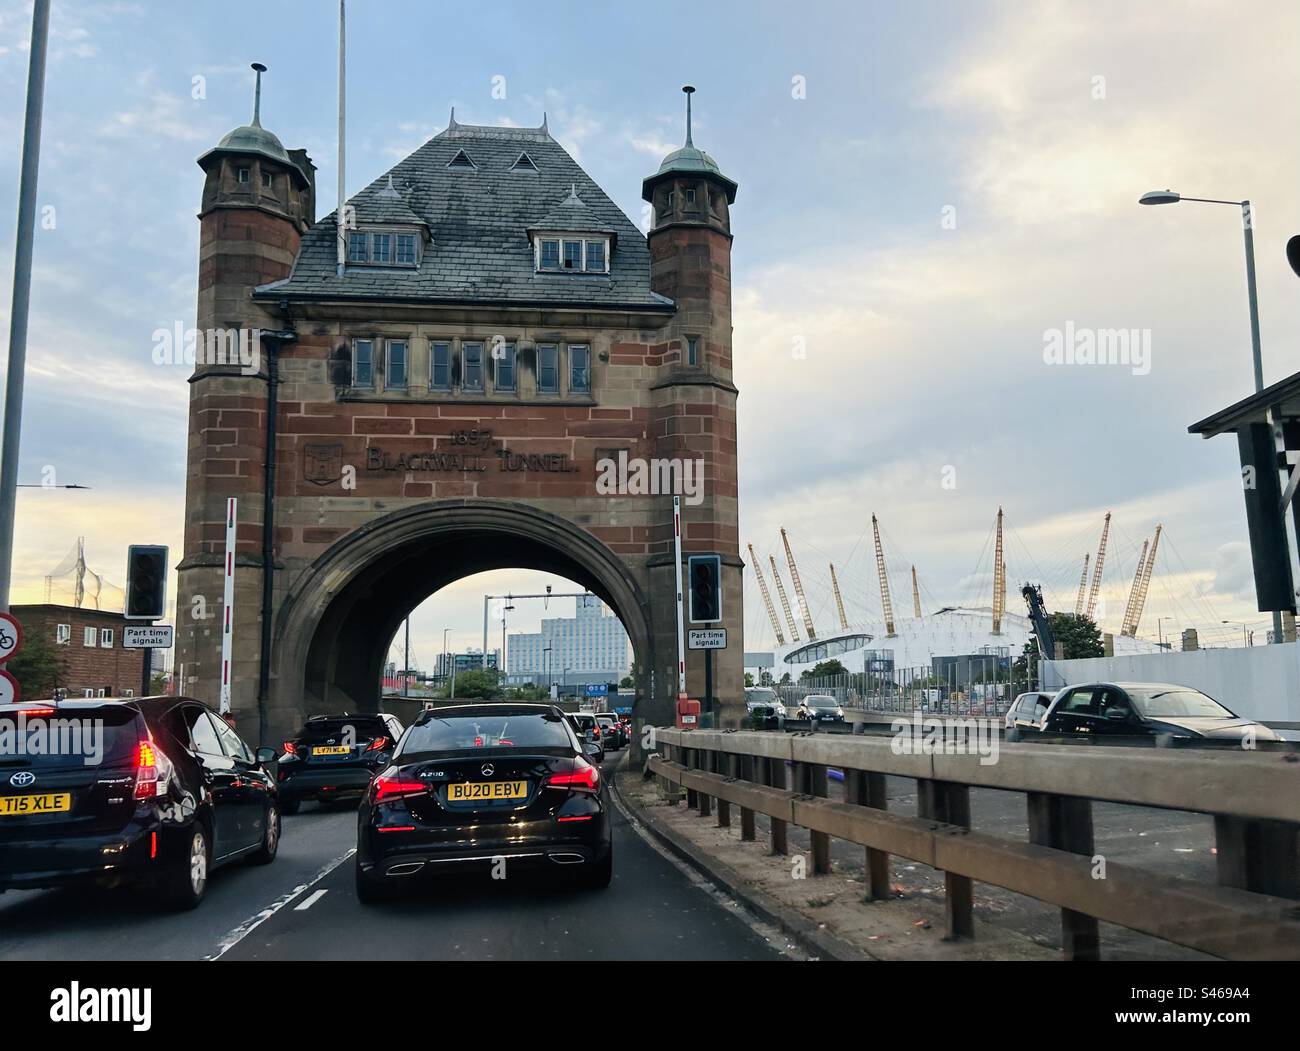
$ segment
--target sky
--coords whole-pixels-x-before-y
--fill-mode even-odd
[[[348,193],[356,192],[444,127],[452,105],[461,122],[537,124],[545,111],[552,133],[637,223],[641,181],[682,138],[681,84],[695,84],[695,139],[740,186],[731,216],[742,539],[766,562],[788,529],[815,618],[832,624],[828,562],[834,561],[851,619],[879,615],[869,517],[879,514],[897,608],[908,608],[908,567],[916,565],[925,606],[990,604],[993,519],[1005,509],[1010,584],[1036,579],[1056,608],[1071,608],[1085,552],[1095,551],[1104,513],[1113,513],[1104,598],[1115,631],[1143,539],[1165,526],[1141,634],[1198,626],[1204,642],[1228,643],[1268,622],[1256,611],[1234,441],[1191,437],[1186,427],[1253,390],[1240,214],[1231,207],[1190,203],[1141,209],[1136,198],[1151,188],[1254,202],[1265,382],[1299,369],[1300,284],[1285,263],[1284,242],[1300,230],[1300,7],[1292,3],[831,2],[608,5],[354,1],[349,7]],[[251,115],[252,61],[268,64],[261,117],[289,148],[306,146],[319,169],[320,215],[335,207],[337,6],[329,0],[218,3],[55,1],[47,84],[20,481],[87,484],[90,490],[20,490],[13,601],[40,601],[45,579],[84,535],[88,566],[120,585],[129,542],[167,543],[180,560],[188,379],[183,367],[153,364],[151,332],[194,318],[202,153]],[[484,594],[570,588],[534,572],[502,571],[458,582],[424,604],[411,619],[418,664],[429,666],[447,628],[453,648],[479,644]],[[0,202],[16,199],[31,2],[0,0]],[[1143,366],[1050,364],[1043,357],[1049,332],[1135,328],[1151,351]],[[14,216],[0,209],[0,323],[8,330]],[[774,638],[747,574],[746,648],[769,648]],[[510,630],[535,630],[543,611],[533,602],[511,613]]]

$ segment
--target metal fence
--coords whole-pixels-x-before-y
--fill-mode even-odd
[[[810,694],[830,695],[843,707],[880,712],[910,712],[918,710],[929,713],[969,716],[1001,716],[1018,694],[1038,688],[1037,662],[1031,663],[1029,676],[1007,675],[991,657],[987,669],[974,677],[958,678],[952,666],[946,679],[936,675],[930,667],[897,668],[888,676],[866,673],[850,673],[824,678],[804,678],[790,682],[774,682],[769,685],[787,710],[793,710]]]

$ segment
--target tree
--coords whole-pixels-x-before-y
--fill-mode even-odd
[[[619,685],[621,689],[635,689],[635,681],[633,677],[629,675],[624,677],[620,682]]]
[[[150,694],[154,696],[160,696],[166,693],[169,681],[169,677],[165,672],[159,671],[151,673],[150,682]]]
[[[1048,615],[1049,624],[1056,642],[1061,646],[1064,659],[1069,660],[1104,656],[1104,646],[1098,626],[1092,619],[1084,615],[1076,616],[1071,613],[1055,612]],[[1026,643],[1022,656],[1014,662],[1012,675],[1014,683],[1027,683],[1031,680],[1030,669],[1038,666],[1039,652],[1036,630]]]
[[[51,698],[55,690],[63,686],[66,675],[63,654],[53,647],[44,635],[33,632],[24,641],[23,647],[5,666],[19,684],[21,697],[25,699]]]
[[[475,698],[490,699],[499,693],[499,677],[496,669],[472,669],[457,674],[455,694],[459,698]]]
[[[744,687],[749,688],[754,687],[754,682],[753,675],[747,671],[744,675]]]
[[[783,674],[779,682],[783,685],[789,685],[792,681],[791,675],[788,671]]]
[[[817,663],[810,671],[803,672],[800,676],[800,680],[813,679],[826,679],[849,674],[847,669],[837,658]]]

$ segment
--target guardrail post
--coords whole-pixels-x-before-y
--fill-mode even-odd
[[[921,818],[970,828],[969,787],[962,784],[918,778],[918,814]],[[973,886],[971,878],[944,871],[947,938],[951,940],[974,937],[973,907]]]
[[[733,756],[732,775],[748,782],[754,782],[753,772],[755,760],[753,756],[746,754]],[[741,807],[741,841],[755,841],[755,814],[752,809]]]
[[[729,776],[732,757],[730,753],[716,751],[712,753],[713,759],[713,772],[720,775]],[[727,800],[720,797],[717,800],[717,828],[729,828],[731,824],[731,803]]]
[[[827,833],[810,830],[810,834],[814,875],[822,875],[829,874],[831,870],[830,845],[830,837]],[[807,794],[820,798],[828,798],[828,768],[821,764],[800,764],[800,768],[804,773],[804,790]]]
[[[769,818],[771,852],[776,855],[788,855],[787,828],[787,821],[775,818]],[[764,761],[767,786],[782,789],[786,788],[786,773],[785,760],[779,757],[768,757]]]
[[[888,804],[885,775],[866,771],[853,771],[845,770],[846,797],[849,802],[887,811]],[[868,846],[865,850],[865,868],[869,897],[874,900],[886,900],[891,896],[892,890],[890,879],[890,854]]]
[[[1029,792],[1027,796],[1029,837],[1031,843],[1092,857],[1095,848],[1090,800],[1047,793]],[[1062,907],[1061,914],[1063,950],[1066,960],[1100,960],[1099,922],[1093,917]]]
[[[696,797],[699,816],[708,818],[712,811],[712,800],[709,795],[697,790]],[[696,764],[696,768],[706,772],[710,772],[712,765],[712,751],[702,749],[697,751],[698,760]]]
[[[695,769],[697,765],[697,759],[698,753],[696,749],[683,746],[682,753],[682,765],[688,769]],[[698,793],[693,789],[687,787],[686,800],[688,809],[695,809],[699,806]]]
[[[1286,822],[1215,816],[1217,882],[1221,885],[1288,898],[1300,898],[1300,832],[1295,825]]]

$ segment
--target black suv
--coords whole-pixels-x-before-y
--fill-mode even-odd
[[[402,724],[390,714],[322,715],[310,718],[292,739],[284,742],[278,770],[281,811],[290,815],[297,813],[303,799],[314,799],[324,803],[347,798],[358,799],[369,788],[372,778],[387,765],[404,731]]]
[[[0,888],[45,888],[81,881],[150,886],[172,907],[193,908],[204,898],[210,870],[236,860],[269,863],[276,857],[281,832],[276,784],[264,767],[276,757],[272,749],[252,750],[219,715],[200,702],[178,696],[118,700],[92,699],[0,705],[0,725],[15,745],[0,752]]]

